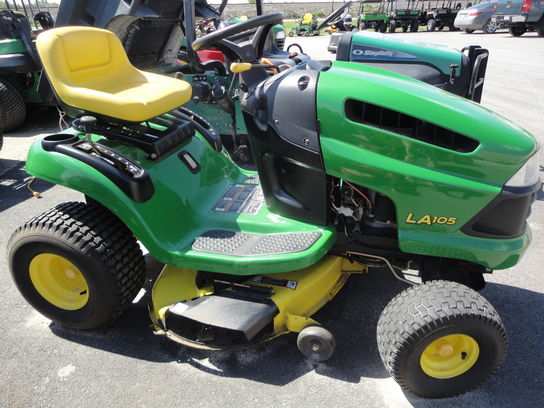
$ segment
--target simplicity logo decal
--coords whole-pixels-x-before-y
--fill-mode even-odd
[[[355,45],[352,51],[352,59],[372,59],[395,60],[399,59],[408,60],[417,60],[417,57],[413,56],[413,55],[398,51],[386,49],[372,47],[359,45]]]

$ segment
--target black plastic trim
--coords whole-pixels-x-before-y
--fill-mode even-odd
[[[527,225],[526,221],[530,214],[532,204],[536,199],[536,195],[541,186],[541,182],[539,181],[533,185],[526,187],[504,187],[501,193],[460,229],[464,233],[468,235],[482,238],[505,239],[518,237],[526,231]]]
[[[57,152],[73,158],[82,162],[90,166],[105,176],[124,192],[124,193],[134,201],[140,203],[144,203],[151,199],[154,194],[154,186],[149,174],[146,169],[125,156],[113,150],[102,145],[97,146],[102,155],[98,155],[87,142],[71,134],[59,134],[45,137],[42,141],[42,146],[44,150]],[[107,156],[111,155],[112,159]]]

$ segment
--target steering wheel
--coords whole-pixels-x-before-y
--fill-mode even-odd
[[[348,14],[349,10],[349,8],[353,2],[352,1],[348,1],[348,2],[344,4],[339,8],[327,17],[316,29],[318,31],[322,30],[325,27],[329,25],[335,24],[344,19],[347,14]]]
[[[225,54],[227,58],[233,61],[239,60],[243,62],[251,62],[259,59],[262,55],[267,35],[269,31],[274,25],[279,24],[283,21],[283,13],[270,13],[255,17],[245,21],[228,26],[206,35],[195,40],[192,44],[192,50],[197,51],[212,46]],[[241,34],[254,29],[258,29],[251,40],[238,43],[234,42]]]

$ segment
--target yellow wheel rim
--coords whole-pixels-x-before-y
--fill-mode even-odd
[[[479,347],[477,342],[470,336],[459,334],[456,334],[442,337],[430,344],[423,352],[420,359],[420,364],[423,371],[429,376],[442,379],[456,377],[468,371],[475,363],[479,356]]]
[[[29,269],[31,280],[35,288],[43,298],[55,306],[67,310],[78,310],[85,306],[89,298],[89,288],[86,280],[77,267],[63,257],[53,254],[45,253],[37,256],[31,261]]]

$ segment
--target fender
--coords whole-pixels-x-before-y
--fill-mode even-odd
[[[147,250],[159,261],[172,265],[212,271],[230,271],[240,274],[255,274],[254,261],[261,256],[260,273],[282,272],[311,265],[324,256],[336,239],[336,231],[332,226],[318,227],[321,237],[313,248],[306,251],[277,258],[264,255],[251,257],[218,255],[191,250],[195,238],[212,230],[221,229],[232,230],[233,220],[239,230],[249,233],[272,234],[308,229],[308,225],[262,211],[257,214],[230,214],[214,211],[218,198],[223,196],[234,185],[255,185],[256,173],[241,169],[232,162],[226,150],[219,152],[197,132],[196,134],[173,152],[156,161],[147,159],[147,153],[125,142],[96,138],[95,144],[115,151],[128,158],[140,167],[148,176],[153,187],[150,196],[136,200],[113,179],[90,163],[52,149],[44,149],[42,141],[38,141],[33,144],[28,154],[26,170],[29,174],[53,183],[61,185],[82,193],[105,206],[125,223]],[[60,133],[76,143],[84,142],[83,134],[73,130]]]

